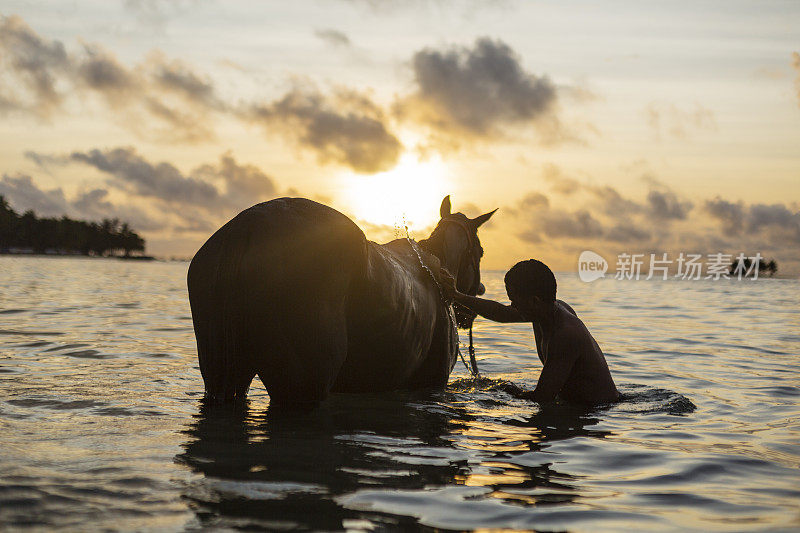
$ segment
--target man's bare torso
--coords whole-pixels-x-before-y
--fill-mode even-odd
[[[537,390],[552,386],[558,387],[558,396],[571,403],[592,404],[604,403],[616,401],[619,396],[601,349],[586,327],[569,305],[560,300],[556,300],[555,318],[552,327],[546,330],[534,322],[533,326],[538,355],[544,366]]]

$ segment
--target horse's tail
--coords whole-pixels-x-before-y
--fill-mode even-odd
[[[211,401],[227,401],[245,397],[251,380],[257,373],[270,394],[271,403],[288,404],[316,403],[326,397],[347,354],[346,304],[351,282],[364,274],[366,239],[360,229],[342,213],[312,201],[298,198],[282,198],[254,206],[235,217],[211,237],[194,257],[189,269],[188,283],[200,365],[207,396]]]

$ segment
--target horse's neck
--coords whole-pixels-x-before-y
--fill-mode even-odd
[[[421,240],[418,243],[421,249],[426,253],[436,258],[441,266],[447,267],[446,258],[443,245],[441,238],[436,239],[429,237],[429,238]]]
[[[429,236],[429,238],[418,241],[418,245],[423,251],[435,256],[441,261],[443,261],[444,257],[442,246],[435,243]]]

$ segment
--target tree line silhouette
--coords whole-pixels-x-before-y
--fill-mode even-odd
[[[16,251],[29,251],[35,253],[81,254],[102,256],[107,255],[116,255],[122,251],[127,258],[133,252],[145,252],[145,240],[130,228],[128,224],[117,219],[104,219],[99,223],[71,219],[65,215],[60,218],[39,218],[31,209],[20,215],[13,210],[5,198],[0,194],[0,253],[8,253]]]
[[[743,260],[743,265],[739,265],[737,260],[733,261],[730,266],[729,272],[731,276],[737,276],[740,271],[736,269],[741,269],[743,277],[754,277],[756,273],[769,275],[771,278],[776,274],[778,269],[777,262],[773,259],[767,260],[763,258],[758,258],[758,265],[754,267],[752,259],[746,256]]]

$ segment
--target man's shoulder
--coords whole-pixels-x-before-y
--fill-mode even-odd
[[[562,300],[556,298],[556,302],[560,307],[568,312],[573,315],[577,317],[577,313],[574,310],[569,304]]]
[[[554,340],[557,340],[559,345],[574,347],[584,346],[590,343],[591,335],[587,328],[580,318],[573,314],[568,313],[564,313],[559,325],[554,334]]]

